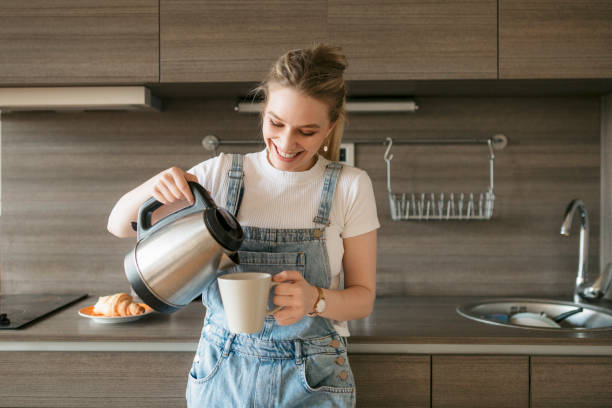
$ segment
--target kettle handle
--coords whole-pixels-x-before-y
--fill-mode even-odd
[[[152,197],[143,203],[139,210],[137,228],[137,240],[140,241],[151,234],[178,219],[190,214],[203,211],[207,209],[213,209],[217,207],[215,203],[206,190],[198,183],[189,181],[188,184],[194,196],[194,204],[166,216],[151,226],[152,213],[164,204]]]

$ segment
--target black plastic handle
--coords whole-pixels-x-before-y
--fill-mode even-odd
[[[578,307],[577,309],[566,312],[558,315],[551,320],[553,320],[558,323],[575,314],[579,313],[583,311],[583,309],[582,307]]]
[[[198,183],[189,181],[188,184],[194,196],[194,204],[166,216],[153,225],[151,223],[152,213],[164,204],[153,197],[149,198],[141,207],[139,210],[137,228],[137,239],[141,240],[158,230],[180,218],[190,214],[216,208],[216,204],[205,189]]]

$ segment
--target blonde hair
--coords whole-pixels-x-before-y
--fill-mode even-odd
[[[291,50],[284,54],[275,62],[267,76],[253,92],[262,95],[264,106],[267,102],[270,85],[275,84],[285,87],[291,87],[313,98],[326,103],[329,107],[329,121],[334,124],[327,141],[323,143],[318,153],[328,159],[334,161],[338,160],[340,146],[343,134],[346,117],[345,108],[347,91],[343,74],[348,65],[346,58],[341,52],[340,48],[321,44],[308,48]],[[325,144],[329,148],[324,151]]]

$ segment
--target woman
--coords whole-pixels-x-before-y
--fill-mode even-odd
[[[223,154],[199,164],[186,172],[176,167],[165,170],[121,198],[109,216],[109,231],[118,236],[134,236],[129,223],[136,218],[139,206],[151,195],[166,205],[156,211],[158,219],[194,199],[186,181],[197,181],[210,191],[215,201],[235,214],[246,235],[239,252],[241,263],[234,271],[261,271],[273,274],[273,280],[279,282],[274,291],[273,303],[283,308],[267,318],[262,332],[249,335],[232,335],[227,328],[216,280],[203,291],[203,301],[207,308],[204,326],[188,382],[187,403],[192,407],[263,406],[345,407],[355,405],[355,385],[346,354],[347,321],[369,316],[375,300],[376,230],[379,226],[371,181],[364,171],[336,163],[344,126],[346,90],[343,77],[347,59],[336,48],[321,45],[312,48],[289,51],[279,59],[257,90],[263,94],[262,131],[266,147],[263,151],[242,156]]]

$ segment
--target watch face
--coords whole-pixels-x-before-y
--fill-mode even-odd
[[[318,313],[323,313],[326,307],[326,303],[325,299],[320,299],[316,306],[316,312]]]

